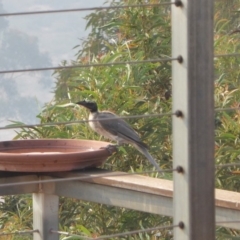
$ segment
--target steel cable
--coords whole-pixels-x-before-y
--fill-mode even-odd
[[[46,14],[62,13],[71,12],[88,11],[101,10],[120,9],[129,8],[148,7],[153,7],[164,6],[174,4],[175,4],[180,1],[175,1],[177,2],[165,2],[153,4],[142,4],[124,5],[111,6],[99,7],[80,8],[66,9],[52,10],[34,11],[20,12],[4,13],[0,13],[0,17],[5,17],[16,16],[27,15]]]
[[[69,177],[63,178],[45,179],[41,179],[33,181],[26,181],[20,182],[8,183],[0,184],[0,188],[3,187],[19,186],[23,185],[34,184],[40,184],[57,182],[72,181],[79,180],[83,180],[99,178],[104,177],[117,177],[135,175],[142,175],[154,173],[160,173],[169,172],[178,171],[178,169],[165,169],[167,170],[153,171],[136,172],[132,173],[118,172],[113,172],[102,174],[93,174],[90,176],[85,176]]]

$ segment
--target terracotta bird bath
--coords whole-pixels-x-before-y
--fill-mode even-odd
[[[51,172],[68,171],[92,167],[100,166],[111,154],[117,150],[113,147],[109,147],[109,142],[85,140],[53,139],[42,139],[40,140],[22,140],[6,141],[0,142],[0,171],[27,172]]]

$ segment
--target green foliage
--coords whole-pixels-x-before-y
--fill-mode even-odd
[[[48,103],[38,116],[41,123],[62,122],[86,119],[88,114],[86,110],[73,104],[82,99],[89,99],[97,101],[100,109],[108,109],[125,116],[132,115],[153,114],[171,111],[171,63],[153,63],[126,65],[116,65],[108,67],[97,67],[66,69],[55,71],[56,84],[54,102]],[[143,60],[171,56],[171,39],[169,7],[161,7],[151,8],[131,8],[112,10],[97,11],[87,16],[87,27],[92,30],[88,38],[79,45],[75,47],[78,51],[75,60],[70,64],[102,64],[122,61]],[[60,229],[78,234],[81,232],[88,236],[97,236],[167,224],[171,223],[171,219],[166,217],[92,203],[61,198],[60,207]],[[152,118],[128,119],[128,121],[139,133],[141,137],[150,147],[151,154],[156,158],[163,169],[172,168],[171,121],[170,117],[156,117]],[[218,111],[216,115],[216,121],[215,160],[216,164],[240,162],[240,139],[240,111]],[[236,57],[214,58],[215,68],[215,107],[220,108],[228,108],[239,107],[240,59]],[[225,12],[225,8],[240,9],[239,0],[218,0],[215,7],[214,45],[216,54],[239,52],[240,45],[239,34],[229,34],[237,25],[239,18],[236,11]],[[103,138],[91,131],[86,124],[67,125],[63,125],[23,129],[17,134],[16,139],[21,138],[57,138],[90,139],[103,140]],[[103,167],[115,171],[139,171],[153,169],[143,156],[130,146],[125,146],[120,148],[119,152],[107,160]],[[239,167],[216,168],[216,187],[233,191],[240,191]],[[237,239],[239,232],[224,228],[217,228],[217,239]],[[123,239],[153,239],[155,232],[120,238]],[[139,4],[147,2],[143,0],[126,0],[121,2],[113,1],[111,5],[126,4]],[[172,234],[168,231],[161,231],[160,239],[172,239]],[[166,174],[165,178],[172,179],[172,174]],[[149,0],[148,3],[156,3],[156,0]],[[69,65],[65,60],[62,65]],[[155,173],[152,177],[158,177]]]
[[[82,99],[91,99],[97,101],[100,109],[108,109],[125,116],[131,115],[154,114],[171,111],[171,63],[152,63],[146,64],[128,65],[117,65],[108,67],[64,69],[55,72],[56,81],[55,96],[55,101],[48,103],[38,116],[41,123],[74,121],[80,119],[87,119],[88,114],[86,110],[68,102],[76,102]],[[99,64],[113,62],[152,59],[170,56],[170,17],[168,8],[131,8],[114,10],[98,11],[87,16],[87,27],[92,28],[89,38],[78,47],[79,50],[75,60],[70,64]],[[119,208],[85,202],[77,200],[72,200],[61,198],[60,211],[60,229],[76,233],[83,232],[87,235],[100,235],[146,228],[171,223],[170,218]],[[166,117],[130,119],[127,121],[137,130],[141,137],[150,147],[150,152],[158,161],[162,168],[171,168],[171,119]],[[103,138],[90,130],[87,124],[78,124],[74,125],[65,125],[29,128],[25,128],[17,134],[16,139],[59,138],[70,138],[103,140]],[[129,146],[124,146],[102,166],[110,170],[133,171],[140,171],[153,169],[146,159],[133,148]],[[152,239],[156,231],[122,238],[120,239]],[[160,238],[171,239],[171,232],[163,230]],[[133,0],[123,4],[140,4],[145,2]],[[171,178],[171,174],[166,174],[165,178]],[[62,62],[62,65],[67,65],[67,62]],[[116,1],[111,4],[120,4]],[[152,174],[154,178],[158,174]]]
[[[123,232],[152,227],[154,225],[172,224],[168,217],[160,217],[156,215],[145,213],[140,213],[132,210],[128,210],[123,208],[118,208],[110,206],[107,206],[100,204],[84,202],[74,199],[70,202],[69,199],[61,198],[60,211],[61,209],[60,227],[65,231],[69,231],[69,226],[72,233],[77,234],[81,233],[90,236],[106,235],[113,234],[117,232]],[[170,233],[167,231],[163,231],[164,236],[170,236]],[[127,238],[128,239],[139,239],[137,234],[131,238]],[[156,232],[152,231],[154,232],[145,235],[153,236]],[[126,239],[126,238],[119,238],[122,239]]]
[[[91,99],[97,101],[100,109],[108,109],[125,116],[132,115],[153,114],[172,111],[170,98],[171,86],[170,80],[171,72],[171,63],[150,63],[146,64],[128,65],[116,65],[108,67],[100,67],[64,69],[55,72],[56,81],[55,96],[55,102],[49,103],[38,116],[42,123],[72,121],[78,119],[87,119],[87,111],[77,106],[63,105],[70,102],[76,102],[82,99]],[[122,61],[143,60],[151,58],[159,58],[163,56],[170,56],[170,17],[168,8],[130,8],[126,9],[107,10],[108,15],[103,15],[101,10],[91,14],[87,18],[87,27],[93,28],[88,40],[83,44],[78,52],[77,59],[70,64],[98,64]],[[144,141],[150,146],[150,150],[154,157],[159,160],[163,168],[171,168],[171,119],[167,117],[155,117],[156,118],[129,119],[129,123],[138,131]],[[84,124],[78,125],[60,125],[56,127],[44,127],[21,131],[16,138],[75,138],[104,140],[94,133]],[[152,169],[152,167],[143,156],[131,147],[120,148],[120,152],[110,159],[104,167],[114,170],[128,171],[132,168],[135,172],[140,169]],[[144,1],[132,1],[126,3],[133,4],[144,3]],[[68,63],[62,62],[63,67]],[[112,2],[113,5],[121,3]],[[94,38],[95,42],[90,41]]]
[[[0,233],[3,232],[13,232],[21,230],[32,230],[32,201],[30,196],[28,195],[21,195],[11,196],[12,195],[4,197],[4,201],[0,201]],[[28,235],[22,235],[15,234],[17,235],[10,235],[2,236],[1,239],[6,240],[27,240],[32,239],[32,237]]]
[[[239,107],[240,90],[239,86],[240,80],[240,74],[239,69],[240,61],[239,57],[228,57],[226,58],[219,58],[215,59],[215,73],[216,77],[215,84],[215,103],[217,108],[234,108]],[[215,153],[216,157],[216,164],[240,162],[239,148],[240,146],[239,136],[240,130],[239,124],[240,118],[240,111],[227,111],[225,112],[217,112],[216,137],[216,149]],[[215,54],[232,53],[239,52],[240,47],[239,36],[235,34],[229,35],[230,30],[234,29],[236,24],[236,18],[235,13],[227,18],[222,17],[227,14],[219,8],[220,10],[216,12],[215,18],[216,22],[215,27]],[[240,186],[239,176],[233,173],[239,170],[239,166],[220,169],[217,169],[216,176],[216,187],[239,192]],[[239,1],[232,1],[232,9],[236,7],[240,8]],[[221,1],[222,2],[217,4],[223,4],[223,8],[228,3]]]
[[[239,139],[240,131],[240,111],[225,111],[223,112],[216,112],[215,149],[215,160],[216,164],[236,163],[240,163],[240,143]],[[214,62],[215,64],[215,106],[218,108],[235,108],[239,107],[240,87],[239,89],[240,77],[240,70],[239,72],[240,61],[239,57],[226,57],[224,58],[216,58]],[[239,21],[239,16],[234,10],[240,8],[240,1],[232,0],[234,1],[216,1],[215,22],[215,32],[214,39],[215,55],[220,54],[239,53],[240,45],[240,34],[228,34],[238,27]],[[229,167],[216,169],[216,187],[232,191],[240,191],[240,185],[239,174],[240,166],[233,166]],[[227,239],[239,239],[240,232],[225,228],[217,228],[216,236],[218,240]]]

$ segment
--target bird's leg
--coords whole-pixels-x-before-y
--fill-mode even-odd
[[[117,140],[117,144],[116,145],[112,144],[110,144],[105,147],[101,147],[101,149],[106,149],[111,154],[118,151],[118,146],[119,148],[122,144],[123,145],[124,142],[120,141],[122,140]]]
[[[118,146],[122,146],[124,143],[124,141],[118,140],[117,143]]]
[[[110,154],[114,154],[112,153],[117,152],[118,148],[117,150],[118,145],[110,144],[105,147],[101,147],[100,149],[106,149]]]

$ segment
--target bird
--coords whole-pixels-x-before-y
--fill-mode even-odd
[[[149,162],[158,170],[156,171],[161,171],[161,169],[157,163],[148,151],[148,146],[143,142],[141,140],[139,136],[133,128],[125,121],[121,118],[115,114],[109,111],[98,111],[98,107],[96,102],[83,100],[76,103],[78,105],[82,106],[86,108],[90,111],[89,118],[89,124],[92,129],[99,134],[111,140],[116,141],[118,145],[126,144],[130,144],[132,145],[149,160]]]

